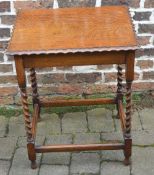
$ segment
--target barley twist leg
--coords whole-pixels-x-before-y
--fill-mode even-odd
[[[27,96],[25,89],[21,89],[21,97],[22,101],[23,109],[24,114],[25,126],[27,137],[28,140],[31,140],[32,136],[31,127],[31,122],[30,117],[31,119],[28,107]]]
[[[23,109],[24,114],[25,126],[27,137],[27,147],[29,160],[31,160],[31,168],[33,169],[37,168],[36,161],[36,155],[34,145],[35,145],[34,140],[32,134],[31,119],[30,112],[29,114],[28,104],[26,90],[25,88],[21,88],[21,97]]]
[[[132,107],[131,100],[131,88],[132,82],[126,82],[126,89],[127,87],[126,96],[126,111],[125,126],[125,131],[124,135],[125,143],[125,151],[124,149],[125,158],[124,163],[127,165],[131,164],[130,163],[130,159],[132,150],[132,146],[131,131],[131,105]]]
[[[31,82],[32,92],[33,106],[35,105],[33,104],[38,104],[40,107],[39,102],[39,96],[38,92],[37,85],[36,73],[34,68],[31,68],[30,71],[30,78]],[[40,119],[40,111],[39,109],[39,114],[38,119]]]
[[[122,87],[123,89],[122,82],[123,81],[122,74],[123,76],[122,72],[122,68],[119,64],[117,67],[117,95],[116,100],[117,98],[117,105],[118,103],[118,100],[122,100],[123,98],[123,92]],[[117,114],[117,118],[119,119],[119,111]],[[117,110],[118,112],[118,105],[117,106],[116,104]]]

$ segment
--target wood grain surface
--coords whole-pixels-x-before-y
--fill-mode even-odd
[[[18,12],[16,22],[10,43],[8,49],[8,53],[13,55],[32,54],[62,53],[75,52],[99,51],[120,50],[135,50],[137,44],[135,35],[130,17],[128,8],[125,6],[103,6],[105,7],[93,8],[75,8],[53,9],[39,9],[21,10]]]

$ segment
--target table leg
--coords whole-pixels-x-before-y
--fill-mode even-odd
[[[129,165],[131,163],[130,159],[132,151],[132,146],[131,129],[131,110],[132,106],[131,101],[131,90],[132,82],[134,78],[134,67],[135,53],[133,50],[132,52],[128,52],[126,55],[126,111],[125,126],[124,139],[125,143],[125,147],[124,151],[125,159],[124,161],[125,165]]]
[[[117,101],[116,99],[117,103],[117,111],[119,111],[118,108],[118,100],[122,100],[123,99],[122,84],[123,79],[122,76],[122,67],[123,66],[119,65],[117,67],[117,96],[116,97]],[[117,113],[117,117],[119,120],[119,113]]]
[[[30,78],[31,82],[32,92],[33,106],[35,105],[33,104],[38,104],[39,107],[39,114],[38,119],[40,119],[40,107],[39,103],[40,104],[39,100],[39,96],[38,92],[37,85],[36,73],[34,68],[30,68]]]
[[[20,88],[21,94],[21,98],[23,107],[24,117],[25,122],[25,126],[27,137],[27,148],[28,152],[29,160],[31,160],[31,168],[33,169],[37,168],[36,161],[35,145],[35,144],[32,134],[31,119],[30,112],[29,114],[28,104],[27,97],[26,88]]]
[[[126,86],[127,90],[126,95],[126,111],[125,126],[125,131],[124,135],[125,143],[125,149],[124,151],[125,159],[124,161],[125,165],[129,165],[130,164],[130,160],[132,147],[131,130],[131,105],[132,107],[131,100],[131,88],[132,82],[128,82],[127,80],[126,84],[127,88]]]
[[[16,70],[18,83],[20,90],[22,103],[24,116],[25,126],[27,138],[27,147],[29,160],[31,160],[31,168],[35,169],[37,167],[36,162],[36,156],[35,147],[35,143],[34,139],[32,135],[31,120],[30,111],[29,113],[28,104],[26,88],[26,79],[24,66],[23,62],[22,57],[18,56],[15,57]]]

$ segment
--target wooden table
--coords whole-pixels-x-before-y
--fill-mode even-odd
[[[137,44],[128,8],[124,6],[105,6],[98,8],[83,8],[55,9],[57,10],[46,9],[22,10],[18,12],[15,27],[7,51],[9,55],[14,55],[18,82],[20,89],[24,115],[25,125],[27,136],[27,146],[29,159],[31,160],[31,167],[36,169],[36,153],[54,152],[73,151],[96,150],[124,150],[124,154],[125,158],[124,162],[127,166],[130,162],[132,142],[131,135],[131,87],[134,76],[134,65],[135,51],[137,48]],[[40,116],[40,111],[41,107],[60,106],[74,106],[85,105],[108,104],[116,104],[122,128],[124,139],[124,143],[117,143],[114,141],[110,143],[102,144],[81,144],[38,146],[35,145],[36,129],[38,119]],[[117,94],[115,98],[111,99],[88,99],[66,100],[40,101],[38,93],[35,68],[53,67],[61,66],[94,65],[98,65],[102,64],[117,64],[118,73],[117,74]],[[31,84],[33,93],[32,93],[34,110],[31,117],[28,107],[26,84],[25,67],[30,69]],[[122,69],[121,64],[125,64],[126,70],[126,113],[124,112],[123,105],[122,76]]]

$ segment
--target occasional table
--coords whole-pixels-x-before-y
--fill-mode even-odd
[[[131,132],[131,87],[134,76],[134,67],[135,51],[137,48],[137,43],[128,7],[124,6],[103,6],[105,7],[93,8],[75,8],[53,9],[32,9],[20,10],[17,15],[16,21],[11,39],[8,48],[7,53],[14,56],[18,83],[20,89],[27,137],[27,147],[29,159],[31,162],[31,166],[33,169],[37,167],[36,162],[36,153],[75,151],[96,150],[116,150],[123,149],[125,158],[124,162],[127,166],[130,162],[132,145]],[[118,113],[120,120],[124,138],[124,143],[119,143],[113,140],[111,143],[97,144],[74,144],[39,146],[35,145],[36,129],[37,123],[40,116],[40,109],[43,107],[66,106],[97,105],[98,104],[116,104]],[[117,92],[115,98],[82,99],[56,100],[47,101],[39,99],[35,68],[39,68],[65,66],[94,65],[105,65],[108,64],[117,64]],[[26,82],[25,69],[29,68],[30,72],[32,90],[33,106],[33,113],[31,117],[29,110],[27,98]],[[121,64],[125,64],[126,90],[126,114],[124,111],[123,105],[122,70]]]

